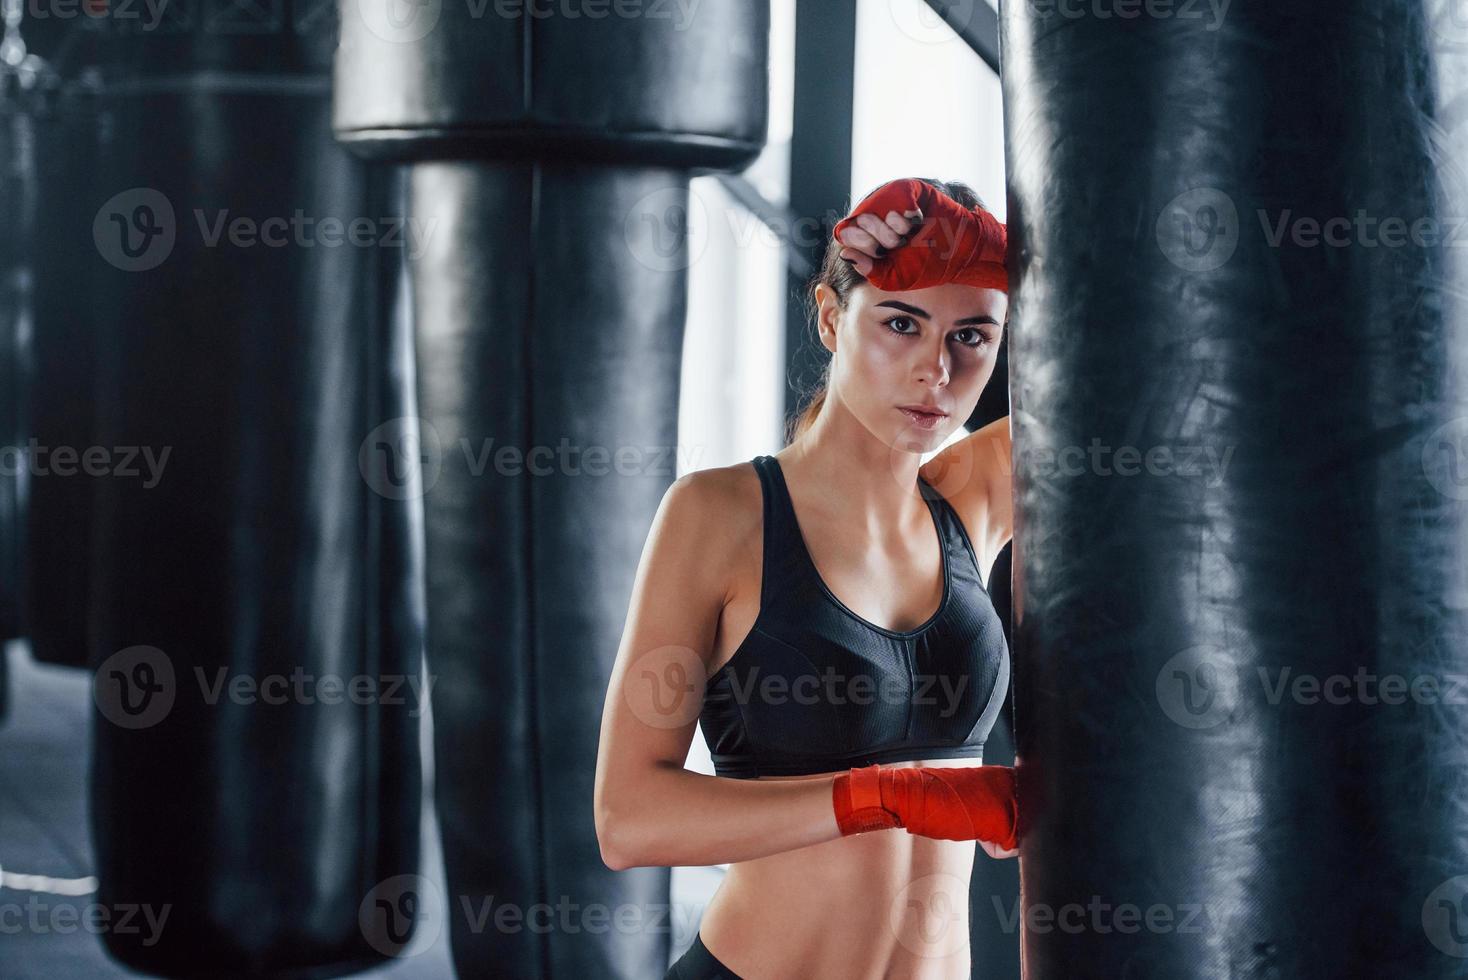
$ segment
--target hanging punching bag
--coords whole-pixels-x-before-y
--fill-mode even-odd
[[[97,336],[98,438],[103,446],[138,447],[134,470],[98,481],[91,581],[95,662],[91,814],[102,906],[168,910],[162,930],[107,930],[103,938],[112,954],[134,968],[168,976],[332,975],[366,968],[398,951],[369,922],[375,888],[417,872],[420,818],[421,562],[410,500],[385,495],[362,477],[361,444],[375,425],[411,412],[406,324],[395,296],[404,262],[400,173],[357,160],[335,144],[330,131],[328,71],[334,28],[310,18],[316,7],[285,5],[275,30],[224,29],[217,19],[177,23],[174,31],[109,38],[101,97],[115,124],[115,143],[96,180],[81,189],[95,217],[85,233],[107,264]]]
[[[23,388],[26,423],[27,504],[25,516],[24,617],[32,655],[39,661],[66,666],[86,667],[90,650],[87,632],[95,493],[108,468],[94,465],[98,452],[117,450],[99,445],[95,428],[97,327],[102,280],[111,269],[93,242],[92,228],[100,199],[93,194],[104,174],[112,130],[109,117],[97,98],[99,25],[88,19],[39,18],[25,21],[27,41],[47,62],[33,96],[38,221],[28,250],[33,278],[28,384]]]
[[[1097,16],[1080,6],[1005,4],[1002,39],[1014,294],[1012,400],[1016,452],[1015,648],[1023,851],[1024,968],[1029,977],[1170,977],[1444,978],[1463,975],[1468,853],[1460,803],[1468,789],[1468,714],[1450,699],[1468,665],[1468,258],[1451,243],[1468,211],[1468,31],[1436,0],[1237,0],[1227,5],[1150,7],[1133,18]]]
[[[413,265],[422,436],[406,463],[420,467],[427,531],[430,672],[434,675],[435,795],[443,837],[454,961],[461,976],[645,978],[665,972],[672,936],[668,868],[610,872],[601,860],[591,809],[601,710],[646,529],[676,471],[678,384],[685,312],[690,169],[740,167],[756,156],[766,135],[768,11],[766,2],[709,0],[680,22],[668,13],[590,19],[542,4],[534,16],[473,17],[469,6],[425,4],[404,22],[375,17],[372,6],[345,2],[335,87],[337,135],[360,153],[413,160],[411,218],[425,239]],[[599,909],[636,922],[631,928],[596,922]],[[494,926],[501,907],[515,911],[517,928]]]
[[[6,719],[10,701],[6,641],[21,634],[25,473],[21,415],[25,348],[30,328],[31,279],[27,252],[35,213],[34,131],[25,104],[29,97],[16,70],[0,61],[0,225],[9,230],[0,240],[0,723]]]
[[[979,977],[1016,977],[1020,975],[1019,922],[1019,876],[1018,861],[988,859],[976,860],[970,877],[969,933],[972,974]],[[982,758],[983,764],[1014,766],[1015,762],[1013,694],[1013,674],[1011,670],[1011,681],[994,726],[985,744]],[[1012,646],[1012,615],[1011,596],[1012,544],[1007,543],[998,553],[987,578],[988,592],[998,614],[1007,643]]]
[[[12,66],[0,61],[0,226],[8,230],[0,239],[0,719],[5,715],[3,642],[21,634],[24,508],[26,479],[22,414],[26,355],[32,323],[32,274],[29,251],[34,230],[36,177],[33,116],[29,110],[32,99],[27,82]]]

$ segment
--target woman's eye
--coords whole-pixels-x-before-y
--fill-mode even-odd
[[[979,348],[983,347],[991,343],[988,337],[981,331],[974,328],[970,328],[960,331],[960,336],[965,335],[970,335],[967,339],[959,341],[971,347]]]
[[[975,349],[981,349],[993,343],[980,329],[970,327],[957,332],[955,336],[959,338],[959,343]],[[911,316],[899,315],[885,319],[881,322],[899,335],[912,336],[917,335],[916,322]],[[906,323],[913,327],[912,331],[903,330],[896,327],[900,323]]]

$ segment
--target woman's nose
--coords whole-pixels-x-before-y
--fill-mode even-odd
[[[916,370],[917,380],[924,385],[939,384],[946,385],[949,379],[949,358],[946,352],[941,347],[936,351],[925,353]]]

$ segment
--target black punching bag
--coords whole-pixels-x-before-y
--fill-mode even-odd
[[[96,324],[99,442],[153,449],[149,478],[99,480],[91,578],[95,662],[91,814],[102,905],[169,910],[163,930],[105,931],[108,950],[133,968],[170,976],[331,975],[365,968],[399,951],[368,924],[378,889],[418,870],[420,815],[421,530],[412,501],[382,493],[361,465],[362,445],[376,425],[411,412],[407,328],[394,293],[404,278],[401,171],[361,162],[335,144],[329,124],[329,71],[333,10],[286,4],[275,30],[226,29],[203,17],[148,36],[120,32],[106,45],[102,99],[115,122],[115,142],[95,181],[77,190],[97,217],[86,235],[110,266]]]
[[[32,279],[28,251],[35,218],[34,128],[28,108],[30,81],[8,64],[0,61],[0,223],[7,231],[0,239],[0,722],[7,718],[9,703],[7,640],[20,635],[22,629],[23,541],[26,474],[22,417],[24,367],[31,324]]]
[[[972,975],[977,978],[1020,976],[1019,920],[1020,914],[1019,868],[1016,860],[992,860],[978,851],[970,878],[969,934]],[[985,744],[982,760],[984,764],[1014,766],[1015,762],[1013,676],[1011,670],[1010,683],[995,724]],[[1011,597],[1012,545],[1007,543],[997,555],[987,578],[987,589],[1000,619],[1006,641],[1012,645],[1012,612]]]
[[[688,264],[688,180],[692,168],[738,167],[754,159],[766,135],[768,10],[765,2],[709,0],[688,12],[593,18],[541,4],[536,16],[476,17],[463,5],[422,5],[405,22],[373,17],[373,6],[345,2],[335,90],[337,134],[359,152],[413,160],[411,217],[425,240],[413,266],[422,443],[407,442],[421,471],[427,531],[430,672],[434,675],[435,783],[450,900],[445,901],[459,976],[646,979],[664,973],[672,944],[668,868],[610,872],[601,861],[591,809],[601,711],[647,526],[676,474],[676,424]]]
[[[27,39],[47,64],[33,95],[37,220],[28,250],[33,279],[28,380],[24,393],[28,488],[25,516],[24,623],[33,656],[39,661],[66,666],[86,667],[91,648],[87,631],[96,489],[106,479],[142,479],[141,459],[132,450],[100,445],[95,427],[97,334],[99,316],[104,315],[101,284],[112,269],[93,240],[93,226],[101,200],[94,192],[105,179],[112,120],[97,98],[100,75],[95,61],[100,25],[87,18],[67,19],[50,17],[24,21]]]
[[[1014,294],[1012,399],[1016,467],[1015,646],[1026,977],[1461,978],[1468,949],[1468,842],[1461,803],[1468,790],[1468,714],[1460,704],[1468,650],[1468,266],[1461,247],[1468,204],[1468,26],[1437,0],[1237,0],[1227,5],[1162,5],[1131,18],[1095,16],[1077,6],[1006,3],[1002,31]]]

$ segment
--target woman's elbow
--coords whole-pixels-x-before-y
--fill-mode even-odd
[[[602,861],[610,870],[619,871],[643,865],[636,842],[637,836],[627,813],[605,805],[596,807],[595,828]]]
[[[620,842],[614,839],[610,826],[604,824],[599,820],[597,824],[596,832],[602,861],[607,868],[614,871],[622,871],[636,865],[627,859],[622,852]]]
[[[682,766],[660,763],[645,771],[619,772],[606,779],[595,794],[594,807],[595,827],[603,863],[612,871],[638,867],[670,867],[668,848],[667,834],[674,829],[663,818],[665,808],[652,801],[667,799],[663,782],[668,771],[682,771]]]
[[[603,844],[601,851],[601,856],[604,864],[609,870],[616,871],[624,871],[637,865],[622,860],[618,857]]]

